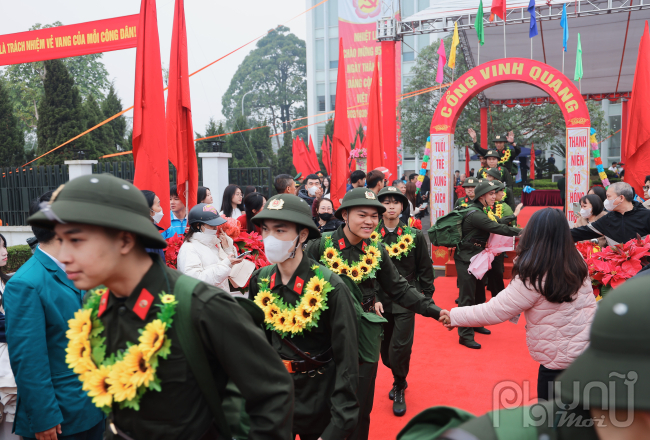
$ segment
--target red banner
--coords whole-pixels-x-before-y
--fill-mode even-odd
[[[137,43],[137,29],[139,14],[127,16],[57,27],[4,35],[0,35],[0,66],[63,58],[119,50],[136,47]]]

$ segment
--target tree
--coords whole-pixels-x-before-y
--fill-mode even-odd
[[[219,134],[224,134],[225,131],[221,123],[217,127],[215,120],[211,117],[206,127],[204,135],[199,133],[200,132],[195,132],[195,138],[200,138],[212,136]],[[222,142],[225,141],[224,136],[219,138],[215,138],[204,141],[196,142],[196,148],[195,146],[197,152],[207,152],[211,151],[209,144],[210,141],[218,141]]]
[[[0,78],[0,168],[5,167],[18,167],[22,165],[25,159],[24,146],[24,136],[22,131],[19,126],[18,118],[14,115],[13,106],[4,81]]]
[[[293,138],[291,132],[283,134],[283,144],[278,151],[278,159],[277,174],[288,174],[294,177],[297,173],[293,164],[293,155],[292,148]]]
[[[231,164],[233,168],[252,167],[258,167],[256,159],[253,155],[250,146],[250,131],[244,131],[239,133],[235,133],[231,135],[226,136],[225,151],[232,154],[232,160]],[[240,115],[236,120],[234,126],[232,127],[232,131],[238,131],[245,130],[249,128],[245,119]]]
[[[96,159],[104,155],[118,153],[113,140],[113,130],[108,124],[104,124],[86,135],[86,143],[89,150],[85,156],[92,159]],[[86,118],[86,129],[93,127],[105,119],[104,114],[94,96],[90,94],[83,105]]]
[[[64,64],[61,60],[56,59],[43,62],[46,73],[44,83],[44,96],[38,108],[39,117],[37,129],[38,141],[38,155],[43,154],[47,152],[84,131],[84,113],[79,92],[72,78]],[[76,151],[88,149],[88,137],[84,136],[39,160],[42,164],[60,164],[73,158]]]
[[[258,123],[257,127],[263,127],[252,131],[250,136],[252,152],[256,157],[257,167],[271,167],[271,171],[274,176],[277,171],[278,163],[278,159],[272,147],[270,127]]]
[[[229,87],[222,99],[223,113],[230,121],[234,121],[241,113],[242,99],[247,92],[253,92],[246,97],[247,107],[255,119],[260,122],[264,120],[270,121],[274,134],[291,130],[291,121],[306,105],[306,48],[305,41],[290,33],[288,27],[279,26],[257,42],[257,47],[247,55],[233,77]],[[278,149],[280,148],[280,141],[276,136]]]
[[[122,115],[106,124],[105,127],[107,128],[110,145],[118,151],[126,151],[131,149],[131,145],[127,144],[126,135],[127,122],[125,117]],[[111,84],[107,95],[101,104],[101,108],[104,119],[108,118],[122,111],[123,108],[121,100],[117,95],[113,84]],[[92,127],[91,124],[88,128]]]

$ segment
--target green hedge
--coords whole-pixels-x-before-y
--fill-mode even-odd
[[[7,247],[8,255],[8,260],[6,268],[6,273],[11,273],[17,271],[32,255],[31,248],[27,245],[18,245],[14,246]]]

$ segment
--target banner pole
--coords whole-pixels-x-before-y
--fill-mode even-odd
[[[531,48],[531,61],[533,58],[533,40],[534,39],[530,38]]]
[[[562,72],[564,75],[564,60],[565,52],[563,48],[562,54],[563,52],[562,63]]]
[[[506,21],[505,16],[503,20],[504,22],[503,34],[504,38],[504,58],[507,58],[506,45]]]

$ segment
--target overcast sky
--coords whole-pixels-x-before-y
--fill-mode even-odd
[[[257,0],[235,1],[211,0],[185,0],[186,23],[188,30],[189,68],[192,72],[217,59],[266,31],[283,23],[307,9],[304,0]],[[0,35],[26,31],[36,23],[46,24],[59,21],[66,25],[139,13],[140,0],[114,0],[104,1],[72,0],[44,0],[18,1],[2,0],[2,13],[0,17]],[[247,54],[256,47],[253,43],[190,78],[194,130],[202,133],[211,116],[218,120],[223,118],[221,100],[237,68]],[[125,108],[132,105],[134,93],[135,57],[136,48],[105,53],[103,60]],[[162,63],[167,67],[169,62],[174,6],[175,0],[157,0],[157,11]],[[301,40],[306,38],[306,14],[286,24]],[[126,116],[133,116],[131,111]]]

